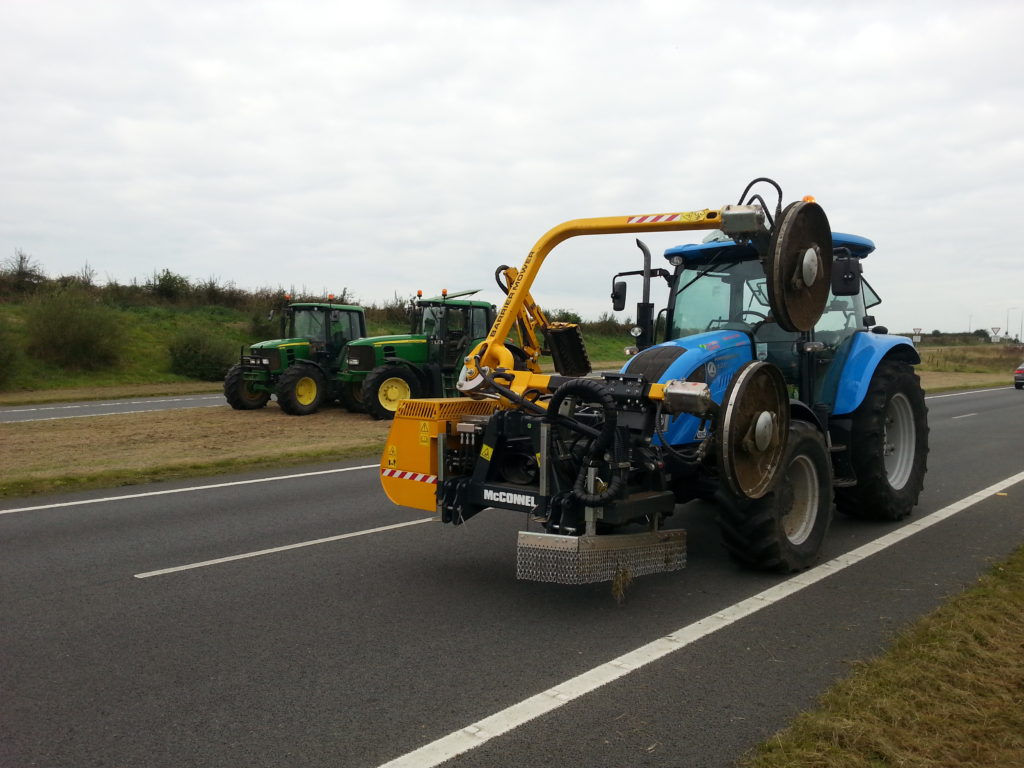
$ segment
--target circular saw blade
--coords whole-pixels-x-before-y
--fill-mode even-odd
[[[766,268],[769,300],[774,318],[780,327],[791,332],[808,331],[812,329],[824,310],[830,290],[833,254],[831,229],[823,209],[817,203],[801,201],[792,203],[784,209],[771,237]]]
[[[730,384],[722,404],[720,420],[716,436],[719,471],[726,484],[737,496],[754,499],[764,496],[773,486],[782,462],[789,431],[789,408],[788,395],[781,371],[768,362],[752,361],[741,367]]]

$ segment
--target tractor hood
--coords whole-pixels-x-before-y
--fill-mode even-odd
[[[421,335],[405,334],[395,335],[368,337],[349,342],[348,346],[371,347],[391,345],[395,344],[424,343],[426,338]]]
[[[746,333],[733,330],[718,330],[685,337],[645,349],[627,362],[619,372],[644,375],[648,381],[662,383],[672,380],[683,380],[708,383],[713,401],[721,405],[729,384],[738,368],[753,359],[752,341]],[[668,420],[665,430],[671,444],[691,442],[702,437],[698,432],[701,422],[698,417],[687,414],[681,414]]]
[[[251,350],[262,350],[277,349],[283,347],[299,346],[303,345],[310,346],[310,340],[303,338],[284,338],[258,342],[251,345]]]

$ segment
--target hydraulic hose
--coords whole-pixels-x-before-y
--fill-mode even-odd
[[[616,405],[611,393],[601,380],[594,379],[571,379],[559,387],[552,396],[548,404],[547,414],[550,421],[556,421],[560,405],[565,398],[574,395],[587,402],[595,402],[600,404],[603,414],[604,423],[591,448],[590,455],[598,455],[612,443],[615,433],[617,417]],[[570,420],[577,424],[576,420]]]

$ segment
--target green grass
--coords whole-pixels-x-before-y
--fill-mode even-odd
[[[171,373],[168,345],[178,332],[190,328],[196,328],[228,339],[239,347],[257,340],[248,336],[249,317],[245,312],[217,307],[197,308],[178,308],[147,306],[116,310],[122,350],[119,363],[104,370],[88,371],[69,370],[45,362],[24,352],[25,306],[16,304],[0,305],[0,321],[8,330],[8,335],[21,344],[21,349],[4,387],[4,391],[60,389],[190,381],[186,377]]]
[[[985,344],[977,345],[950,347],[918,347],[922,359],[921,368],[927,370],[946,372],[985,373],[1012,372],[1024,359],[1024,351],[1016,345],[1008,344]]]
[[[739,763],[744,768],[857,768],[954,766],[958,768],[1015,767],[1024,765],[1024,547],[980,579],[977,585],[953,599],[903,633],[884,656],[858,666],[853,674],[826,693],[814,710],[801,714],[789,727],[761,745],[753,754]]]

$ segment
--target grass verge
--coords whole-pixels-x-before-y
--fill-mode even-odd
[[[332,408],[307,417],[287,417],[272,403],[262,410],[237,412],[227,408],[207,408],[63,420],[0,424],[0,440],[5,447],[4,473],[0,481],[0,498],[133,484],[169,479],[362,456],[376,459],[382,449],[390,424]],[[194,382],[179,384],[128,385],[112,388],[50,390],[43,401],[26,396],[6,397],[0,404],[11,405],[153,395],[178,395],[217,391],[219,386]],[[967,388],[1008,385],[1007,375],[921,371],[922,383],[928,392]],[[618,367],[614,362],[595,363],[595,369]]]
[[[956,766],[962,768],[1024,765],[1024,547],[980,579],[977,585],[956,597],[900,635],[886,655],[859,665],[853,675],[826,692],[815,710],[801,714],[789,727],[772,738],[739,764],[744,768],[851,768]]]
[[[330,409],[305,417],[286,416],[274,403],[259,411],[235,411],[228,407],[191,409],[58,420],[0,424],[0,441],[5,447],[4,473],[0,483],[0,497],[26,496],[40,493],[126,485],[165,479],[207,475],[253,468],[290,465],[313,461],[330,461],[356,456],[379,457],[390,423],[370,420],[367,416]]]

